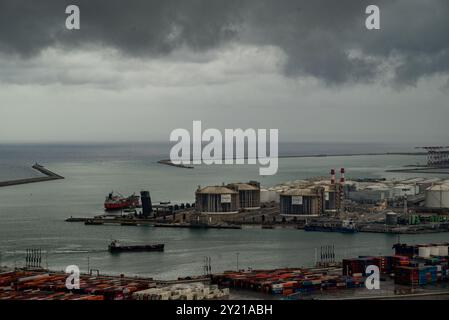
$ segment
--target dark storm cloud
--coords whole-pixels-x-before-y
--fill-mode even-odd
[[[139,0],[135,1],[105,0],[92,1],[43,0],[38,1],[26,0],[0,0],[0,44],[3,51],[17,52],[26,56],[32,55],[42,49],[52,45],[76,46],[93,43],[99,45],[112,46],[126,53],[134,55],[150,55],[167,53],[183,44],[199,50],[211,48],[230,38],[233,33],[231,24],[237,1],[233,0],[221,1],[207,1],[197,0],[181,1],[165,0],[153,1]],[[70,4],[76,4],[81,8],[81,31],[70,31],[65,29],[65,7]]]
[[[54,46],[60,46],[68,49],[90,45],[112,47],[127,55],[143,57],[163,56],[185,45],[198,52],[218,47],[231,41],[245,44],[278,46],[286,53],[287,59],[284,69],[286,76],[310,75],[332,84],[373,80],[383,69],[382,64],[388,61],[394,61],[395,65],[390,67],[398,83],[413,84],[422,76],[437,74],[447,74],[449,70],[449,2],[445,0],[364,0],[316,1],[296,0],[163,0],[158,1],[140,0],[123,1],[115,0],[79,0],[75,1],[47,0],[0,0],[0,50],[5,53],[17,53],[26,58],[31,58],[43,49]],[[65,29],[65,7],[69,4],[78,4],[81,10],[81,31],[69,31]],[[370,4],[378,4],[381,9],[381,31],[369,31],[365,29],[365,7]]]

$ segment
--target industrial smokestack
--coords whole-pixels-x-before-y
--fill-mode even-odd
[[[149,191],[141,191],[141,195],[142,211],[144,217],[149,217],[153,210],[152,209],[152,204],[151,200],[150,193]]]
[[[345,169],[343,168],[341,168],[340,172],[341,174],[340,179],[340,183],[343,184],[345,183]]]
[[[335,173],[335,169],[331,169],[331,184],[335,184],[336,180]]]

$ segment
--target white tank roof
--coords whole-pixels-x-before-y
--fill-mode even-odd
[[[399,185],[394,186],[394,189],[409,189],[414,188],[414,185],[401,184]]]
[[[427,191],[449,191],[449,184],[437,184],[439,185],[430,186],[432,187],[427,188]]]
[[[374,190],[387,190],[390,188],[387,185],[383,184],[372,184],[367,186],[363,189]]]

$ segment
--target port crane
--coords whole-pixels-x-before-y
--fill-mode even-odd
[[[427,151],[427,166],[432,167],[449,167],[449,146],[425,146],[423,147],[416,147],[416,149],[422,149]]]

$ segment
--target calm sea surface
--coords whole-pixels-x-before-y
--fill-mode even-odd
[[[86,226],[81,223],[68,223],[63,221],[69,216],[93,216],[101,213],[105,195],[112,190],[127,194],[149,188],[153,201],[194,202],[194,191],[198,185],[220,184],[236,181],[258,180],[265,186],[308,177],[328,175],[330,168],[346,167],[347,177],[413,177],[418,175],[385,173],[385,169],[425,162],[424,156],[399,156],[395,155],[286,158],[280,159],[278,175],[260,178],[257,165],[225,166],[196,166],[193,171],[157,164],[157,160],[167,158],[168,147],[161,144],[135,144],[129,145],[0,145],[0,180],[39,176],[30,166],[36,161],[67,178],[65,180],[0,188],[0,265],[24,265],[24,253],[27,248],[41,248],[44,252],[44,264],[54,269],[64,269],[67,265],[76,264],[85,272],[89,266],[102,272],[146,275],[168,279],[181,276],[202,274],[203,256],[211,256],[213,272],[236,268],[237,260],[240,268],[260,268],[298,266],[308,266],[313,263],[315,249],[323,245],[334,244],[338,258],[363,254],[389,254],[396,237],[390,235],[361,233],[353,235],[325,233],[308,233],[298,230],[263,230],[256,228],[237,230],[198,230],[116,226]],[[297,155],[402,151],[414,151],[406,146],[351,144],[286,144],[279,147],[282,155]],[[118,239],[128,242],[161,242],[167,245],[164,253],[131,253],[111,256],[106,250],[111,239]],[[402,236],[400,240],[411,242],[449,241],[447,234]]]

